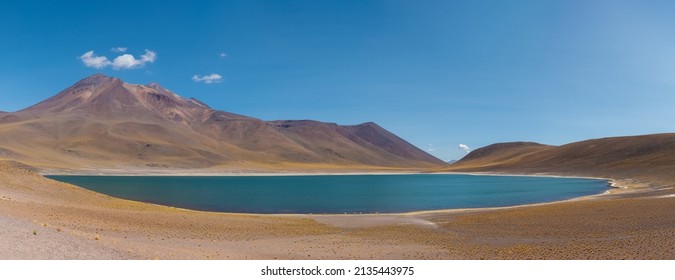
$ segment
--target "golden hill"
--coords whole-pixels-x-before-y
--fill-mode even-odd
[[[461,160],[447,168],[442,169],[446,171],[471,171],[517,173],[536,173],[567,174],[591,176],[622,178],[675,178],[675,133],[659,134],[595,139],[577,142],[559,146],[550,146],[527,142],[502,143],[490,145],[473,151]]]

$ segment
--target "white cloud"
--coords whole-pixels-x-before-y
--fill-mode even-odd
[[[79,57],[85,65],[85,66],[93,68],[100,69],[110,65],[110,61],[104,56],[96,56],[93,51],[89,51]]]
[[[132,55],[128,54],[124,54],[115,58],[111,66],[115,69],[129,69],[137,67],[143,63],[139,60],[135,59],[136,58]]]
[[[146,49],[145,52],[146,52],[145,54],[141,56],[141,61],[145,62],[154,63],[154,60],[155,62],[157,56],[155,52],[151,51]]]
[[[128,48],[124,47],[114,47],[116,48],[111,48],[111,51],[114,52],[120,53],[124,53],[126,52]]]
[[[137,59],[132,55],[128,54],[124,54],[117,57],[113,60],[112,65],[113,69],[131,69],[143,66],[147,63],[153,63],[156,59],[156,53],[152,51],[146,49],[145,54],[141,55],[141,59]]]
[[[223,58],[227,57],[227,54],[223,52],[222,52],[217,55],[221,58]]]
[[[459,144],[458,148],[468,153],[470,152],[471,148],[468,146],[464,144]]]
[[[111,65],[114,70],[125,69],[129,69],[138,68],[143,66],[147,63],[154,63],[157,57],[156,53],[152,51],[146,49],[145,54],[141,55],[140,59],[136,59],[133,55],[129,54],[123,54],[118,56],[111,62],[107,57],[103,56],[96,56],[93,51],[89,51],[82,55],[80,58],[86,66],[98,69],[104,68]],[[118,50],[125,49],[127,48],[115,48],[112,50]]]
[[[198,82],[203,82],[207,84],[216,83],[218,83],[222,81],[222,76],[218,74],[213,73],[213,74],[201,76],[197,75],[194,75],[192,78],[193,81]]]

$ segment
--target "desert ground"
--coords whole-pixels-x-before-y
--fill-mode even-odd
[[[626,180],[616,181],[618,187],[606,194],[560,202],[504,208],[455,210],[397,214],[359,215],[256,215],[200,212],[123,200],[96,193],[71,185],[47,179],[30,167],[10,161],[0,161],[0,259],[675,259],[675,182],[665,177],[656,184]]]

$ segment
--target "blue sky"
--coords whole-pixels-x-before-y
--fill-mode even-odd
[[[459,143],[475,148],[497,142],[525,140],[557,145],[590,138],[675,131],[675,12],[673,1],[374,1],[308,1],[100,1],[0,1],[0,111],[17,111],[53,95],[80,79],[98,72],[142,84],[157,82],[183,96],[198,98],[215,108],[268,120],[287,119],[310,119],[347,124],[373,121],[442,159],[459,159],[466,153],[458,147]],[[81,57],[90,51],[90,65],[104,68],[87,67]]]

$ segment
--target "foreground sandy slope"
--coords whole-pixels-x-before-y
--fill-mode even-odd
[[[372,259],[466,259],[497,258],[520,259],[538,258],[553,259],[567,258],[578,259],[675,259],[675,191],[669,188],[643,190],[576,201],[531,206],[474,211],[458,211],[399,215],[327,216],[282,216],[225,214],[184,210],[117,199],[44,178],[24,166],[9,162],[0,162],[0,259]]]

